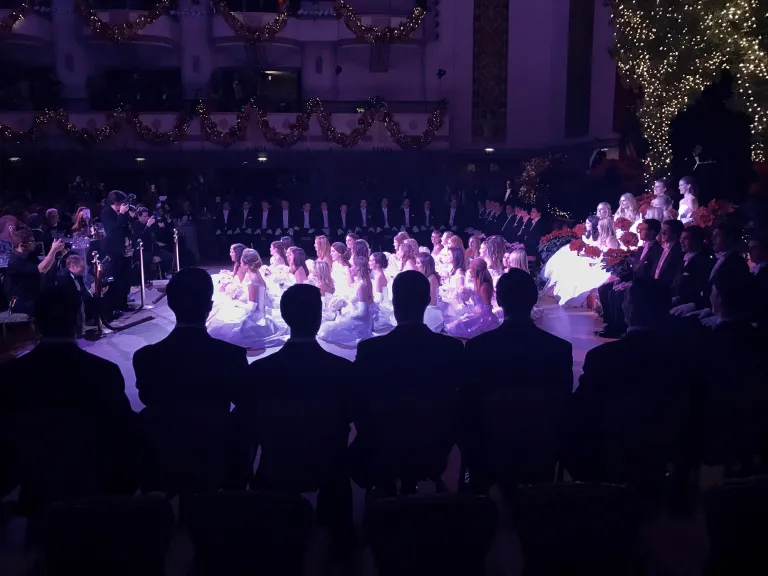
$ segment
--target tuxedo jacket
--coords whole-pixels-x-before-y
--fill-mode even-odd
[[[399,214],[397,210],[388,206],[386,218],[385,217],[383,208],[378,208],[375,214],[373,227],[381,228],[385,231],[394,228],[398,228],[400,224]]]
[[[351,216],[352,220],[349,228],[357,227],[364,229],[372,227],[374,224],[374,220],[373,216],[376,209],[369,206],[366,210],[365,217],[363,217],[363,213],[359,206],[347,211],[347,216]]]
[[[458,207],[454,215],[454,219],[453,226],[457,227],[458,231],[463,231],[464,224],[461,211]],[[450,208],[445,210],[443,215],[441,225],[446,227],[447,229],[451,229],[450,220]]]
[[[417,218],[412,206],[407,209],[401,208],[398,212],[398,226],[406,226],[407,230],[411,230],[413,227],[418,225]],[[408,214],[408,222],[406,225],[406,210]]]
[[[104,227],[105,237],[102,241],[102,248],[106,255],[117,255],[121,256],[125,254],[126,244],[126,238],[131,239],[131,226],[132,220],[128,213],[119,214],[112,207],[108,206],[101,212],[101,221]]]
[[[516,238],[519,228],[515,228],[515,224],[517,217],[513,214],[512,216],[508,217],[505,215],[499,229],[499,233],[504,237],[506,241],[511,243],[517,241]]]
[[[637,277],[648,277],[653,278],[660,257],[663,251],[663,249],[659,243],[654,241],[643,256],[644,249],[640,248],[634,257],[631,266],[631,271],[620,278],[620,282],[628,282]]]
[[[533,225],[533,220],[529,217],[522,225],[519,229],[516,241],[519,242],[524,243]]]
[[[317,212],[310,209],[308,221],[309,226],[305,228],[305,213],[302,209],[296,216],[294,225],[299,227],[300,232],[305,232],[311,229],[317,230],[317,229],[321,228],[320,224],[318,223]]]
[[[287,212],[287,219],[288,225],[286,228],[284,220],[284,215],[282,209],[277,209],[275,215],[275,225],[276,229],[280,229],[283,235],[287,229],[292,227],[301,226],[301,222],[297,220],[297,216],[296,213],[289,209]]]
[[[276,223],[276,214],[274,210],[270,209],[267,211],[266,226],[262,226],[263,220],[263,210],[258,210],[254,215],[254,225],[253,229],[255,230],[258,229],[264,231],[270,229],[274,231],[277,228]]]
[[[337,211],[331,215],[331,221],[332,223],[331,228],[334,233],[339,229],[345,233],[355,228],[355,221],[349,209],[344,217],[342,217],[341,212]]]
[[[418,214],[417,221],[417,225],[421,227],[425,227],[429,230],[437,227],[435,213],[435,209],[430,209],[429,213],[423,210]]]
[[[680,266],[676,279],[673,285],[673,291],[675,298],[675,303],[680,304],[695,303],[698,308],[702,308],[709,307],[703,302],[704,294],[709,291],[707,289],[712,268],[714,264],[714,259],[712,255],[705,251],[701,251]]]
[[[683,253],[679,242],[676,242],[671,248],[666,258],[661,265],[657,280],[663,285],[668,288],[672,288],[676,279],[679,275],[683,264]],[[654,278],[656,273],[654,269]]]
[[[230,212],[229,216],[229,220],[231,223],[232,229],[239,229],[243,232],[248,229],[254,230],[258,227],[258,222],[256,219],[257,212],[252,208],[246,213],[242,210],[235,210]],[[257,215],[261,216],[261,211],[259,210]]]
[[[720,266],[716,268],[716,260],[710,275],[702,304],[704,308],[710,307],[710,297],[714,279],[719,275],[726,275],[734,277],[746,277],[749,273],[749,268],[745,259],[737,252],[730,252],[725,258]]]
[[[233,217],[234,211],[230,209],[225,216],[224,210],[219,210],[219,211],[216,217],[216,230],[220,231],[223,235],[227,230],[233,230],[234,228],[232,225],[233,221]]]
[[[334,213],[330,211],[327,211],[325,219],[322,210],[318,210],[316,214],[316,220],[317,228],[321,230],[325,228],[332,230],[334,227]],[[325,224],[325,220],[327,217],[327,227]]]
[[[483,227],[483,232],[488,236],[492,235],[497,234],[501,225],[501,218],[507,218],[503,213],[491,213],[487,218]]]
[[[546,235],[550,230],[548,222],[545,222],[543,218],[539,218],[536,222],[532,224],[525,238],[524,245],[528,256],[539,256],[539,244],[542,236]]]

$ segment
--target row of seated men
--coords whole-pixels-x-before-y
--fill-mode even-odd
[[[205,270],[187,268],[170,280],[166,294],[178,325],[165,339],[136,351],[133,361],[142,412],[136,416],[126,396],[124,379],[118,367],[79,348],[74,339],[79,300],[61,286],[47,289],[37,301],[37,322],[43,340],[32,352],[0,366],[0,407],[4,490],[21,483],[22,507],[33,515],[52,500],[107,493],[132,493],[135,489],[196,492],[231,487],[318,493],[317,516],[341,538],[350,537],[351,479],[362,488],[391,494],[398,479],[404,492],[423,479],[439,480],[453,446],[459,444],[465,487],[483,493],[496,483],[503,486],[552,481],[558,460],[576,480],[629,483],[664,479],[671,466],[684,474],[701,462],[726,465],[733,474],[756,468],[754,455],[764,454],[767,424],[764,342],[739,305],[741,286],[716,277],[711,304],[722,321],[707,336],[691,342],[668,324],[668,294],[652,279],[638,279],[628,290],[624,307],[630,330],[626,338],[597,347],[587,354],[579,387],[573,392],[573,345],[535,326],[530,315],[539,295],[531,275],[513,268],[498,281],[497,297],[506,317],[500,328],[466,342],[431,332],[422,320],[430,299],[429,284],[419,272],[403,272],[393,283],[393,306],[398,325],[391,333],[360,343],[354,364],[322,349],[315,338],[323,317],[319,290],[309,285],[292,286],[281,299],[281,312],[292,333],[284,348],[249,365],[245,349],[209,337],[204,324],[212,307],[213,283]],[[261,451],[258,469],[252,470],[257,448]],[[349,445],[351,425],[357,434]]]

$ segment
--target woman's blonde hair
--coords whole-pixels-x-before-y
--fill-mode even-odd
[[[620,198],[618,208],[614,216],[614,219],[621,217],[625,218],[633,222],[637,219],[638,211],[636,199],[634,195],[630,193],[625,193]],[[622,208],[622,200],[626,200],[629,205],[627,209]]]
[[[465,248],[463,242],[460,236],[454,235],[449,239],[450,246],[455,246],[461,248],[463,251]]]
[[[410,238],[407,232],[398,232],[394,237],[393,241],[396,251],[402,243],[403,243]]]
[[[327,237],[323,235],[315,237],[317,257],[319,261],[323,259],[330,256],[331,245]]]
[[[314,262],[313,271],[313,275],[316,280],[330,286],[334,286],[334,282],[331,273],[331,268],[327,261],[318,259]]]
[[[612,218],[601,218],[598,223],[598,242],[603,243],[609,238],[615,238],[616,235],[613,220]]]
[[[400,271],[403,271],[406,264],[409,260],[413,261],[415,265],[415,259],[418,252],[413,247],[413,243],[408,241],[408,239],[400,245],[400,249],[402,253]]]
[[[262,265],[263,265],[262,260],[259,254],[256,250],[246,248],[242,253],[241,260],[241,264],[250,272],[258,272]]]
[[[370,272],[368,259],[357,255],[353,260],[353,265],[357,270],[357,274],[364,286],[367,293],[368,298],[372,300],[373,294],[373,289]]]
[[[470,268],[470,273],[475,285],[475,291],[479,292],[481,288],[484,284],[489,284],[493,288],[493,280],[488,269],[488,265],[481,257],[472,261]]]
[[[516,249],[508,254],[508,260],[510,268],[514,268],[521,269],[527,272],[529,271],[528,262],[528,257],[526,251],[523,249]]]
[[[596,213],[599,212],[601,208],[605,208],[608,214],[609,213],[610,214],[612,212],[610,203],[606,202],[600,202],[597,207]]]
[[[505,241],[501,238],[497,236],[493,236],[485,240],[486,250],[488,258],[488,268],[496,270],[503,269],[503,261],[505,250]]]

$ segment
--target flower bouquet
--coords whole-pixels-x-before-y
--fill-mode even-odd
[[[577,238],[582,238],[586,233],[586,226],[584,223],[580,223],[575,226],[574,227],[572,231],[573,236]]]
[[[619,217],[614,221],[614,225],[617,230],[624,231],[629,231],[631,227],[632,223],[629,219],[623,217]]]
[[[636,248],[639,243],[639,239],[638,235],[632,232],[626,231],[620,236],[619,241],[628,249]]]
[[[652,192],[650,192],[639,196],[636,199],[638,209],[641,215],[645,216],[645,215],[652,204],[652,202],[655,198],[655,194]]]
[[[630,271],[630,257],[635,254],[636,250],[624,249],[608,249],[604,254],[601,262],[602,268],[613,276],[620,277],[626,274]]]
[[[575,235],[573,230],[567,227],[562,229],[554,231],[551,233],[542,237],[540,241],[538,249],[541,256],[542,263],[546,263],[558,250],[567,245],[574,239]]]
[[[335,297],[328,303],[328,309],[337,317],[340,315],[344,308],[348,305],[348,301],[341,297]]]
[[[705,228],[713,227],[717,218],[734,212],[734,208],[732,204],[725,200],[712,199],[707,206],[701,206],[691,214],[691,220],[685,225],[696,225]]]
[[[599,247],[591,245],[586,245],[581,255],[590,258],[601,258],[602,252]]]
[[[587,244],[583,240],[579,239],[575,239],[570,242],[569,246],[570,250],[579,254],[586,248]]]

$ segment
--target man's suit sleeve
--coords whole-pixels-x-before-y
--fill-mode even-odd
[[[133,364],[136,380],[135,385],[141,402],[146,406],[151,406],[155,400],[150,380],[147,376],[152,373],[144,368],[150,362],[147,357],[148,351],[146,347],[136,351],[133,357]]]
[[[250,376],[249,364],[247,358],[247,349],[232,350],[233,362],[234,379],[232,383],[233,387],[231,393],[230,402],[236,406],[245,399],[245,393],[249,383],[248,381]]]

